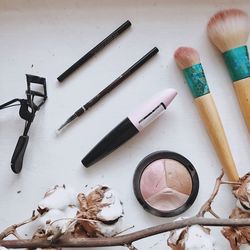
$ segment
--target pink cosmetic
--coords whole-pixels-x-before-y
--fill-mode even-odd
[[[168,159],[159,159],[148,166],[142,174],[141,179],[140,187],[143,198],[152,206],[158,209],[163,211],[167,210],[171,210],[181,206],[187,201],[191,193],[192,187],[192,182],[191,177],[187,169],[180,163],[174,160]]]
[[[193,203],[197,195],[199,187],[199,181],[197,173],[192,164],[183,156],[174,152],[166,151],[159,151],[154,153],[153,153],[143,159],[138,166],[135,173],[133,182],[135,195],[137,199],[144,208],[146,210],[154,215],[168,217],[175,216],[187,210]]]
[[[172,89],[167,89],[157,94],[133,113],[126,118],[119,124],[98,143],[82,160],[82,164],[86,167],[88,167],[92,165],[109,154],[125,142],[142,130],[161,115],[172,101],[177,94],[176,90]]]
[[[139,131],[141,131],[149,124],[156,119],[165,111],[169,104],[170,104],[177,94],[176,90],[174,89],[167,89],[156,95],[150,100],[143,105],[135,112],[134,112],[130,115],[128,117],[133,124],[138,130]]]

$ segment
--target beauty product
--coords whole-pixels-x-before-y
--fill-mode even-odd
[[[27,88],[26,93],[27,99],[20,99],[16,98],[10,101],[0,105],[0,110],[14,106],[20,106],[19,114],[21,118],[26,121],[24,130],[23,135],[19,137],[18,141],[11,160],[11,167],[14,173],[18,173],[21,171],[22,167],[24,154],[29,140],[28,132],[33,121],[36,113],[45,102],[47,98],[46,78],[33,75],[26,75],[27,84]],[[19,105],[14,103],[19,102]]]
[[[198,53],[195,49],[187,47],[180,47],[175,53],[175,58],[177,63],[182,70],[189,87],[195,100],[195,103],[205,126],[208,134],[212,142],[216,152],[227,175],[230,181],[237,181],[239,177],[231,152],[224,130],[221,120],[212,96],[210,92],[202,66],[200,62],[200,58]]]
[[[166,89],[155,96],[138,109],[138,110],[127,117],[99,142],[82,160],[82,164],[86,167],[88,167],[92,165],[109,154],[125,142],[135,135],[140,132],[153,121],[161,115],[166,109],[169,104],[170,104],[177,94],[176,90],[172,89]]]
[[[243,11],[238,9],[229,9],[220,11],[213,16],[210,20],[208,24],[207,29],[208,35],[213,44],[220,50],[223,55],[224,60],[230,74],[231,78],[233,82],[233,86],[237,96],[243,116],[247,125],[249,131],[250,133],[250,66],[248,50],[247,46],[246,46],[249,35],[250,29],[250,21],[247,14]]]
[[[191,162],[181,155],[170,151],[157,151],[144,158],[138,165],[133,178],[133,185],[135,196],[144,209],[157,216],[166,217],[170,217],[178,215],[187,210],[194,202],[197,196],[199,188],[199,180],[197,172]]]
[[[71,116],[67,119],[65,123],[61,125],[57,131],[58,132],[73,121],[75,119],[79,117],[84,113],[90,108],[93,106],[106,95],[109,93],[118,86],[144,64],[155,55],[159,52],[158,48],[155,47],[151,50],[144,56],[140,59],[127,70],[117,78],[110,84],[94,97],[80,108]]]
[[[59,82],[61,82],[65,79],[77,69],[86,62],[94,56],[105,47],[112,41],[120,35],[131,26],[131,22],[128,20],[120,26],[108,36],[98,44],[86,54],[82,57],[75,63],[64,72],[57,78]]]

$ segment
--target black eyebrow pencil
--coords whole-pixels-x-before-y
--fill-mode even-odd
[[[82,65],[90,59],[105,47],[112,41],[120,35],[131,26],[131,22],[128,20],[120,26],[103,40],[88,52],[76,62],[71,66],[57,78],[59,82],[62,82],[64,80],[71,74],[76,70]]]
[[[67,125],[87,111],[87,110],[93,106],[106,95],[109,93],[118,86],[144,64],[155,55],[159,52],[158,48],[155,47],[151,50],[134,64],[105,88],[89,101],[80,108],[71,116],[66,120],[66,122],[61,125],[57,131],[59,132]]]

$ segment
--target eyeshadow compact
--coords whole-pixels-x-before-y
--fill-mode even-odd
[[[177,153],[168,151],[157,151],[145,157],[138,165],[133,178],[133,185],[135,196],[144,209],[154,215],[164,217],[170,217],[178,215],[187,210],[194,202],[197,196],[199,188],[199,180],[197,172],[191,162],[183,156]]]

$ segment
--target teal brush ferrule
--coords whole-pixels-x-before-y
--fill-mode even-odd
[[[207,94],[211,92],[210,91],[205,77],[205,75],[201,64],[196,64],[183,70],[184,75],[190,89],[194,98],[198,98],[199,97]]]
[[[230,50],[223,53],[224,60],[226,64],[231,77],[234,82],[248,77],[250,76],[250,67],[249,56],[247,48],[247,46],[240,46],[242,47],[235,48]]]

